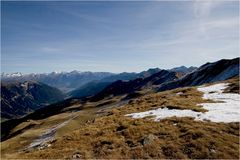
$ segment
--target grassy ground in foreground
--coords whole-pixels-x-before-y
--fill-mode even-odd
[[[83,124],[80,129],[75,130],[71,133],[58,138],[56,142],[53,143],[51,147],[41,150],[26,153],[22,152],[13,156],[20,158],[165,158],[184,159],[188,158],[195,159],[239,159],[239,123],[220,123],[196,121],[189,117],[181,118],[173,117],[162,120],[159,122],[154,122],[148,118],[142,119],[133,119],[124,115],[128,113],[139,112],[161,107],[171,107],[175,109],[191,109],[195,111],[204,112],[203,108],[196,104],[207,102],[201,98],[203,93],[197,91],[193,86],[192,88],[185,88],[147,95],[132,101],[122,107],[110,110],[107,115],[95,118],[94,120]],[[229,82],[233,86],[237,86],[238,81]]]
[[[96,119],[94,123],[90,124],[86,124],[80,129],[57,140],[51,147],[44,150],[19,154],[18,157],[25,158],[72,158],[77,155],[82,158],[203,158],[218,158],[239,159],[239,123],[231,123],[227,124],[195,121],[190,118],[171,118],[156,122],[144,119],[133,119],[114,114]]]

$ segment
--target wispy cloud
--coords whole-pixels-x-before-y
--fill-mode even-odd
[[[219,1],[215,1],[211,0],[206,1],[202,0],[195,0],[194,5],[194,14],[196,18],[207,18],[211,12],[212,9],[221,3],[223,2]]]
[[[209,38],[208,32],[209,26],[207,25],[210,24],[205,22],[210,20],[209,19],[211,16],[212,11],[218,7],[219,6],[224,5],[224,1],[218,0],[220,1],[212,0],[197,0],[194,2],[194,6],[193,6],[195,18],[197,18],[199,25],[199,31],[203,33],[205,36],[205,38]]]

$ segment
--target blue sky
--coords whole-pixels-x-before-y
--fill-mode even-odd
[[[166,2],[163,1],[155,2],[67,2],[1,2],[1,68],[2,72],[7,72],[38,73],[56,71],[69,71],[73,70],[86,71],[137,72],[155,67],[166,69],[182,65],[191,66],[198,66],[210,61],[215,61],[224,58],[233,58],[239,56],[239,14],[238,1],[233,1],[229,2],[225,1],[183,1],[177,2],[172,1]]]

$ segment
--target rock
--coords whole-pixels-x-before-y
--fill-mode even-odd
[[[210,149],[211,154],[212,153],[216,153],[216,150],[214,149]]]
[[[68,136],[64,136],[64,139],[67,140],[72,140],[72,137]]]
[[[72,156],[73,159],[78,159],[82,158],[82,156],[78,150],[77,152],[75,152]]]
[[[150,133],[147,137],[143,138],[142,143],[142,145],[147,145],[153,142],[155,142],[153,141],[157,139],[157,137],[155,135],[151,134]]]

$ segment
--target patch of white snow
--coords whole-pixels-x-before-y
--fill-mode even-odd
[[[32,150],[36,148],[40,149],[40,150],[45,148],[51,146],[51,144],[55,139],[55,134],[58,129],[64,126],[68,123],[73,119],[77,117],[78,116],[72,116],[71,118],[51,128],[46,131],[40,136],[36,139],[25,149],[23,150]]]
[[[174,109],[162,108],[158,108],[160,109],[145,111],[147,112],[143,112],[128,114],[125,116],[131,116],[133,118],[143,118],[149,116],[155,116],[154,119],[156,121],[158,121],[165,118],[177,116],[178,117],[198,117],[196,116],[200,113],[198,112],[197,112],[190,110],[182,110]]]
[[[143,112],[128,114],[125,116],[130,116],[133,118],[143,118],[149,116],[155,116],[154,121],[158,121],[165,118],[177,116],[175,117],[194,117],[196,121],[197,120],[209,120],[215,122],[240,122],[240,95],[238,94],[227,93],[223,93],[223,90],[229,85],[225,83],[221,83],[219,84],[215,84],[215,85],[199,87],[198,90],[202,92],[204,92],[203,98],[206,99],[210,99],[215,101],[219,101],[216,103],[202,103],[203,108],[208,110],[208,111],[204,113],[192,111],[193,110],[180,110],[176,109],[160,108],[155,110],[151,110]]]
[[[176,95],[182,95],[183,93],[184,92],[180,92],[176,93]]]
[[[21,87],[23,87],[26,91],[28,88],[28,82],[23,82],[25,83],[21,83]]]
[[[208,119],[215,122],[240,122],[240,96],[239,94],[227,93],[223,93],[223,90],[229,85],[226,83],[219,83],[221,84],[217,84],[205,87],[199,87],[198,90],[204,93],[203,97],[204,99],[208,99],[216,101],[222,101],[219,103],[202,103],[203,108],[208,110],[209,111],[202,115],[202,118]]]

